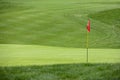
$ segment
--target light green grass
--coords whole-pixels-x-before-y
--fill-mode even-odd
[[[69,48],[53,47],[44,46],[30,45],[9,45],[11,44],[7,45],[1,44],[0,47],[0,66],[9,66],[32,65],[42,65],[55,64],[72,63],[86,63],[86,49],[74,48]],[[89,49],[89,63],[118,63],[120,62],[120,58],[119,55],[120,57],[119,51],[120,53],[120,49]]]

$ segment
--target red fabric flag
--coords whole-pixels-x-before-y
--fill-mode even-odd
[[[88,20],[87,27],[88,32],[90,32],[90,20]]]

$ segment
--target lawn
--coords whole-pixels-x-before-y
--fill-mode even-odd
[[[25,1],[19,0],[0,0],[0,80],[120,80],[120,22],[120,1],[118,0],[60,0],[23,0]],[[91,22],[91,31],[89,34],[89,61],[90,62],[86,63],[86,26],[89,18]]]
[[[0,48],[0,66],[17,66],[34,65],[46,65],[57,64],[74,63],[86,63],[86,49],[78,48],[71,48],[55,47],[44,46],[32,45],[14,45],[16,44],[12,45],[11,44],[7,45],[9,44],[3,45],[1,43]],[[120,53],[120,49],[89,49],[89,63],[118,63],[120,62],[120,58],[119,55],[120,57],[119,51]]]
[[[63,64],[65,65],[61,64],[60,65],[38,66],[24,66],[20,67],[22,66],[12,67],[0,67],[0,80],[119,80],[120,78],[119,73],[120,75],[120,64]]]
[[[111,0],[108,2],[104,0],[97,0],[99,1],[93,0],[90,1],[86,0],[72,0],[68,1],[64,0],[57,1],[59,0],[35,0],[37,1],[27,0],[22,1],[20,0],[11,0],[13,1],[2,0],[0,5],[2,10],[1,9],[0,20],[0,43],[3,44],[20,44],[39,45],[50,46],[65,47],[82,48],[86,48],[86,25],[89,17],[91,21],[91,31],[89,35],[89,47],[94,48],[120,48],[120,20],[120,15],[119,17],[120,9],[119,0]]]

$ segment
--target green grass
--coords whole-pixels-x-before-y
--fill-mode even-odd
[[[120,0],[112,0],[106,1],[108,0],[27,0],[21,1],[23,0],[0,0],[0,67],[0,80],[120,80],[120,51],[120,11]],[[89,34],[89,64],[86,64],[86,25],[89,17],[91,21],[91,31]]]
[[[0,66],[15,66],[32,65],[39,65],[58,64],[75,63],[86,63],[86,49],[74,48],[69,48],[53,47],[46,46],[26,45],[12,45],[8,44],[10,45],[0,45]],[[119,55],[120,57],[119,51],[120,53],[120,49],[89,49],[89,63],[118,63],[120,62],[120,58]]]
[[[3,44],[20,44],[39,45],[54,46],[63,47],[84,48],[86,47],[86,26],[88,18],[92,19],[91,20],[91,27],[90,40],[90,46],[88,47],[95,48],[120,48],[120,36],[119,38],[120,32],[120,28],[117,27],[120,25],[119,20],[120,19],[119,15],[120,11],[119,0],[110,0],[109,2],[102,0],[97,0],[99,1],[94,0],[90,1],[86,0],[72,0],[68,1],[64,0],[57,1],[59,0],[38,0],[34,1],[30,0],[23,0],[25,1],[15,0],[9,1],[10,5],[7,3],[8,1],[6,0],[6,2],[4,0],[4,3],[3,7],[8,5],[12,7],[6,9],[6,8],[2,10],[7,10],[1,14],[0,15],[0,43]],[[113,24],[108,24],[111,23]]]
[[[64,65],[60,64],[62,65],[58,65],[42,66],[28,66],[20,67],[22,66],[16,67],[0,67],[0,80],[119,80],[120,78],[119,73],[120,75],[120,64],[68,64]]]
[[[120,53],[119,55],[120,49],[89,49],[89,62],[90,63],[86,64],[86,49],[78,48],[74,48],[54,47],[47,46],[31,45],[24,45],[6,44],[1,44],[0,47],[0,80],[119,80],[120,78],[119,73],[120,75]]]

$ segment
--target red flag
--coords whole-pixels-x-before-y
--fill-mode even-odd
[[[88,20],[87,27],[88,32],[90,32],[90,20]]]

